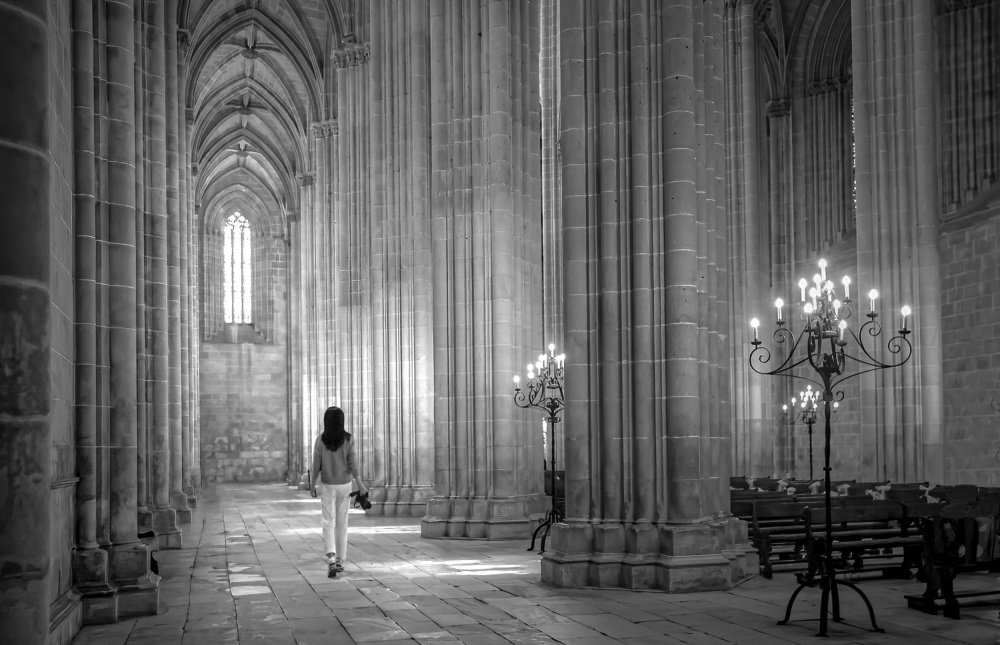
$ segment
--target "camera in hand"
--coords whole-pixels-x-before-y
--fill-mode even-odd
[[[369,493],[360,494],[360,491],[355,491],[349,494],[354,498],[353,505],[355,508],[359,507],[363,510],[371,509],[372,505],[369,499]]]

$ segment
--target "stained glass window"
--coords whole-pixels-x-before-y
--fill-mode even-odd
[[[251,258],[250,227],[247,219],[238,212],[234,212],[227,220],[224,232],[223,249],[224,301],[224,315],[226,323],[252,323]]]

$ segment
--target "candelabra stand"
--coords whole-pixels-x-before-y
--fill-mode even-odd
[[[527,375],[526,390],[521,390],[519,377],[514,375],[514,402],[518,407],[539,409],[545,413],[544,421],[549,426],[550,474],[552,506],[533,533],[528,551],[533,551],[538,533],[542,533],[540,551],[544,551],[546,538],[553,524],[562,521],[562,514],[557,506],[555,434],[556,424],[562,420],[559,414],[564,407],[564,365],[565,355],[561,354],[556,357],[554,344],[549,344],[549,355],[542,354],[534,365],[527,365]]]
[[[809,479],[813,480],[814,476],[813,471],[813,426],[817,421],[818,403],[821,399],[820,394],[809,385],[805,390],[800,392],[797,400],[794,396],[791,400],[792,416],[788,421],[793,425],[797,423],[803,423],[807,425],[808,431],[809,469]],[[789,408],[787,404],[783,406],[784,413],[787,417]],[[834,409],[838,406],[838,402],[834,401],[833,405]],[[836,416],[836,410],[834,410],[834,419]],[[802,408],[796,411],[797,407]]]
[[[806,298],[807,280],[800,280],[803,329],[796,335],[782,317],[783,300],[776,300],[777,316],[774,343],[791,345],[783,362],[773,369],[769,367],[771,353],[758,338],[759,320],[752,318],[753,340],[749,360],[751,368],[758,374],[802,379],[817,385],[822,397],[824,409],[825,536],[819,578],[803,581],[789,598],[784,619],[777,624],[787,624],[796,598],[804,587],[819,583],[821,588],[820,630],[817,636],[827,636],[827,616],[829,607],[834,621],[841,622],[838,586],[843,585],[853,589],[867,605],[873,631],[885,632],[877,625],[872,605],[865,594],[854,583],[837,578],[832,549],[831,476],[830,460],[831,446],[831,416],[833,404],[844,399],[844,391],[836,389],[843,381],[867,372],[898,367],[907,362],[912,354],[912,346],[908,340],[907,317],[910,313],[908,305],[902,308],[902,328],[884,345],[895,362],[883,362],[876,357],[876,345],[882,332],[875,306],[878,293],[874,288],[869,294],[871,309],[857,333],[848,326],[852,313],[848,276],[843,278],[844,301],[839,300],[832,282],[826,279],[826,261],[819,260],[820,272],[813,277],[814,285]],[[795,369],[808,363],[819,379],[794,373]],[[853,354],[846,351],[850,340],[854,346]],[[853,364],[855,371],[847,372]]]

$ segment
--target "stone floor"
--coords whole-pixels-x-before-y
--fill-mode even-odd
[[[322,555],[319,502],[300,491],[272,484],[221,486],[202,495],[192,523],[184,526],[184,549],[156,553],[162,577],[160,614],[110,625],[85,627],[73,642],[77,645],[138,645],[256,643],[283,645],[378,643],[383,645],[464,643],[470,645],[731,644],[754,645],[817,642],[819,591],[807,589],[798,597],[790,625],[776,626],[795,583],[791,574],[779,574],[771,581],[756,577],[729,591],[678,595],[593,589],[560,590],[539,583],[539,555],[526,552],[527,542],[494,542],[420,539],[418,521],[367,517],[359,511],[352,512],[348,560],[345,571],[336,579],[328,579]],[[902,595],[920,591],[919,582],[871,580],[860,583],[875,605],[877,619],[887,634],[869,632],[865,610],[852,590],[842,591],[843,613],[850,623],[831,623],[829,643],[975,644],[1000,643],[997,601],[964,607],[962,620],[956,621],[907,609]],[[997,576],[978,576],[965,584],[998,585]]]

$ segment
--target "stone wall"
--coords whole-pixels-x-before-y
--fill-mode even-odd
[[[993,400],[1000,404],[1000,271],[1000,205],[994,205],[992,214],[962,228],[946,230],[941,241],[942,277],[942,325],[944,393],[945,463],[946,483],[972,483],[984,486],[1000,486],[1000,435],[997,431],[1000,420],[1000,412],[990,405]]]
[[[201,351],[201,462],[203,483],[274,481],[284,480],[287,475],[287,384],[286,348],[282,345],[243,343],[212,343],[204,342]]]
[[[75,401],[74,295],[73,138],[71,39],[70,5],[62,0],[48,0],[49,111],[49,142],[52,165],[49,179],[50,211],[50,295],[51,299],[50,338],[51,413],[52,433],[49,548],[50,556],[47,585],[52,643],[67,642],[81,625],[80,603],[70,590],[73,582],[71,557],[75,543],[74,535],[76,476],[74,407]]]

